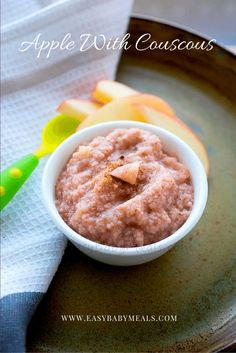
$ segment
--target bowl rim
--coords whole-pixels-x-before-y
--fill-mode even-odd
[[[149,254],[167,249],[171,247],[186,236],[194,227],[201,217],[206,206],[208,193],[208,185],[205,171],[201,161],[191,147],[176,135],[165,129],[151,124],[126,120],[118,120],[116,121],[112,121],[100,123],[83,129],[78,131],[64,141],[51,155],[47,162],[43,172],[42,183],[42,192],[44,204],[51,218],[56,225],[71,241],[88,249],[105,254],[117,256],[121,255],[126,256],[133,256]],[[50,178],[50,169],[54,162],[55,162],[59,155],[63,154],[65,148],[73,141],[78,139],[78,146],[83,140],[83,135],[89,132],[92,134],[97,130],[98,132],[97,136],[99,136],[99,132],[104,128],[114,129],[117,128],[131,128],[133,127],[150,130],[158,135],[158,132],[165,135],[175,143],[179,145],[186,150],[191,157],[195,164],[196,170],[199,177],[199,187],[200,189],[198,195],[194,195],[194,199],[193,208],[188,218],[182,226],[175,232],[169,236],[161,240],[151,244],[137,247],[128,247],[124,248],[120,247],[116,247],[98,243],[88,239],[76,232],[71,227],[67,225],[58,212],[56,208],[55,202],[51,202],[51,194],[53,190],[48,191],[48,178]],[[92,140],[95,136],[91,136]],[[73,153],[73,149],[70,155]]]

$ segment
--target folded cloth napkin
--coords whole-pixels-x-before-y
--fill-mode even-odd
[[[113,79],[121,50],[97,50],[93,47],[83,53],[79,44],[72,50],[59,49],[52,52],[48,58],[46,51],[42,51],[38,58],[40,41],[61,41],[67,33],[71,33],[71,40],[80,43],[80,34],[87,33],[94,35],[102,34],[107,38],[122,38],[126,28],[133,0],[120,1],[116,0],[65,0],[61,1],[27,0],[22,1],[4,0],[3,17],[5,24],[2,28],[2,139],[2,169],[19,158],[34,151],[40,141],[40,133],[46,121],[55,114],[55,109],[61,101],[67,98],[87,97],[97,81],[106,78]],[[29,321],[43,295],[47,290],[61,260],[66,244],[65,238],[55,227],[49,218],[42,202],[40,185],[45,159],[19,192],[2,213],[1,219],[2,223],[1,306],[1,352],[23,352],[25,348],[25,336]],[[40,34],[36,47],[22,42],[31,42]],[[22,51],[18,50],[28,46],[28,50]]]

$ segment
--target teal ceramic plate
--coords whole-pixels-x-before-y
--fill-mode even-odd
[[[133,49],[124,52],[118,70],[117,79],[139,90],[156,94],[166,99],[174,108],[177,114],[181,118],[200,136],[208,150],[210,158],[209,200],[203,217],[195,230],[172,250],[160,258],[148,264],[129,268],[116,268],[96,262],[83,255],[70,244],[58,271],[47,293],[31,323],[27,339],[28,351],[41,352],[86,352],[90,351],[111,352],[207,352],[218,351],[236,340],[236,162],[236,58],[220,46],[215,45],[212,51],[169,51],[159,50],[139,52]],[[202,37],[172,25],[139,18],[131,18],[129,31],[133,42],[144,33],[149,32],[156,41],[170,41],[177,38],[188,41],[203,41]],[[159,322],[63,322],[60,314],[104,314],[177,315],[177,321]]]

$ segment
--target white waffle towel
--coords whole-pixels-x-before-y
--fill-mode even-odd
[[[39,35],[39,41],[62,41],[66,34],[71,34],[71,39],[78,43],[81,34],[88,33],[94,35],[103,34],[106,39],[118,37],[122,38],[127,26],[133,0],[120,1],[116,0],[23,0],[4,0],[2,18],[4,25],[2,29],[2,149],[2,169],[23,156],[34,151],[40,141],[40,134],[46,121],[53,116],[59,103],[67,98],[87,97],[97,81],[106,78],[114,78],[121,50],[97,50],[93,48],[84,52],[80,52],[80,44],[71,50],[54,49],[47,58],[47,49],[39,53],[32,44],[25,52],[18,49],[29,46],[25,42],[31,42]],[[66,244],[65,238],[53,225],[42,203],[41,192],[41,177],[45,159],[2,213],[2,250],[1,311],[2,319],[1,348],[3,352],[19,352],[24,351],[25,332],[30,318],[42,296],[47,290],[61,260]]]

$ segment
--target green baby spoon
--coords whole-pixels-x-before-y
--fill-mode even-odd
[[[40,146],[35,153],[27,155],[21,159],[14,163],[9,167],[2,171],[0,175],[0,208],[1,210],[5,207],[18,191],[24,183],[29,177],[38,164],[40,159],[46,155],[51,153],[67,138],[75,132],[79,124],[78,119],[70,117],[60,114],[49,120],[45,126],[42,133],[42,141]]]

